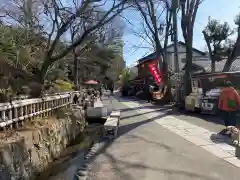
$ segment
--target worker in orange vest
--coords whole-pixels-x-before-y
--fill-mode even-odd
[[[236,126],[236,118],[237,113],[240,108],[240,98],[238,93],[234,88],[231,82],[230,81],[226,81],[225,83],[224,81],[224,86],[225,86],[221,91],[218,103],[218,107],[221,113],[220,113],[222,118],[224,121],[226,127],[229,126]],[[226,128],[222,133],[225,134],[226,132]]]

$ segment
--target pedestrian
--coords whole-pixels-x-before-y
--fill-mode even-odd
[[[99,90],[100,100],[102,100],[102,86],[100,86]]]
[[[151,85],[149,85],[148,92],[148,102],[151,103],[152,103],[153,99],[153,88],[155,88]]]
[[[115,95],[114,94],[114,87],[112,85],[110,88],[111,96]]]
[[[229,81],[225,81],[224,84],[224,88],[221,90],[218,102],[218,108],[220,111],[220,115],[223,120],[226,127],[221,133],[224,134],[228,134],[227,127],[230,126],[236,126],[237,113],[240,107],[240,98],[238,93],[234,88],[231,82]]]
[[[76,93],[73,98],[73,102],[74,104],[78,104],[79,102],[79,97]]]

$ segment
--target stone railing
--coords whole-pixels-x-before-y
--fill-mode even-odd
[[[0,103],[0,128],[4,128],[8,126],[12,127],[13,124],[23,123],[25,120],[30,119],[36,117],[40,117],[49,116],[58,108],[70,106],[70,104],[72,104],[73,97],[75,93],[80,93],[77,91],[73,91],[75,92],[61,93],[48,96],[45,95],[44,97],[40,98],[30,99],[18,100],[7,103]]]

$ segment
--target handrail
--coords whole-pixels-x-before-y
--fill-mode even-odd
[[[25,120],[35,117],[39,116],[43,117],[51,115],[53,112],[55,110],[62,107],[66,107],[72,104],[74,94],[79,93],[81,92],[79,91],[71,91],[73,92],[60,93],[52,95],[46,96],[46,95],[41,98],[36,98],[20,100],[15,100],[11,102],[5,103],[0,103],[0,128],[3,128],[9,125],[11,126],[14,123],[22,122]]]

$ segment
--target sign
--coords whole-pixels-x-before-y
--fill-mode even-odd
[[[156,83],[159,84],[161,83],[161,79],[160,74],[156,67],[155,68],[155,64],[151,63],[153,64],[150,64],[148,65],[149,69],[152,74],[154,78]]]

